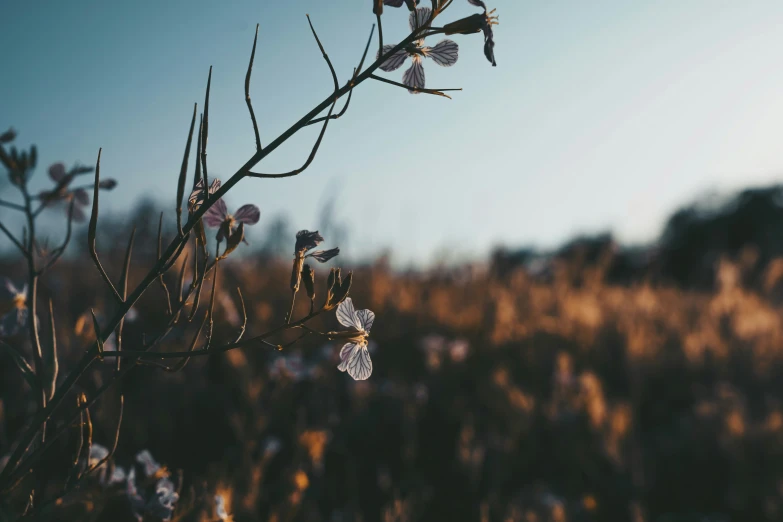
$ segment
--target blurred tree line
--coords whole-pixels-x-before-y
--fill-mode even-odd
[[[680,208],[669,217],[658,240],[648,246],[623,246],[608,232],[577,237],[552,252],[540,252],[533,248],[497,248],[492,255],[492,270],[501,277],[508,274],[517,266],[524,265],[534,274],[546,279],[554,277],[556,271],[569,267],[574,274],[583,277],[585,273],[581,268],[590,267],[600,270],[605,282],[627,285],[643,281],[668,284],[688,289],[709,290],[715,286],[718,259],[729,258],[740,262],[744,268],[742,284],[749,287],[757,287],[763,284],[762,275],[772,261],[783,255],[783,185],[774,185],[769,187],[745,189],[727,198],[705,197]]]

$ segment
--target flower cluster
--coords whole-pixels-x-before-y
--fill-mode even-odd
[[[425,77],[423,62],[425,58],[429,58],[442,67],[450,67],[457,62],[459,55],[459,47],[457,43],[449,39],[442,40],[432,48],[424,45],[426,34],[393,53],[390,53],[397,45],[386,45],[376,54],[376,59],[389,55],[380,66],[383,71],[390,72],[399,69],[409,57],[412,65],[404,72],[402,83],[407,86],[410,93],[420,93],[425,87]],[[498,16],[494,14],[496,10],[488,11],[485,3],[481,0],[467,0],[473,5],[483,8],[483,14],[477,14],[446,24],[442,29],[434,30],[428,34],[443,33],[447,35],[456,34],[470,34],[484,32],[484,53],[487,59],[495,67],[494,40],[493,26],[498,24]],[[444,7],[437,2],[433,2],[435,10],[425,7],[416,7],[415,0],[405,0],[411,12],[409,19],[410,31],[422,34],[432,27],[432,20],[442,12]],[[378,16],[382,13],[383,5],[398,7],[402,6],[403,0],[374,0],[374,11]]]
[[[28,288],[26,284],[19,290],[8,278],[0,278],[0,320],[0,337],[10,337],[15,335],[21,331],[27,323],[28,314],[27,301],[27,296]]]
[[[132,466],[126,476],[126,494],[130,502],[132,512],[138,521],[153,520],[165,522],[170,521],[179,498],[179,493],[167,470],[156,462],[148,450],[144,450],[136,455],[136,461],[141,467],[141,477],[137,484],[137,466]]]

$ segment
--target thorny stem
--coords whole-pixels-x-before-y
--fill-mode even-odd
[[[153,267],[125,300],[120,302],[114,315],[100,334],[104,342],[114,329],[151,284],[160,276],[173,255],[182,248],[183,243],[197,222],[216,201],[222,197],[242,179],[249,176],[251,169],[308,124],[314,118],[356,87],[372,76],[373,72],[390,56],[419,38],[441,32],[441,30],[432,30],[426,33],[424,29],[417,29],[395,46],[377,59],[353,79],[336,90],[272,141],[267,147],[254,153],[211,197],[207,197],[202,205],[194,211],[183,228],[183,234],[174,238]],[[19,438],[15,448],[0,475],[0,491],[5,491],[22,475],[26,474],[32,455],[20,466],[20,461],[40,429],[62,405],[64,398],[97,358],[97,341],[68,374],[46,407],[36,413],[27,429]],[[321,312],[315,312],[296,322],[276,328],[260,336],[204,351],[197,350],[189,353],[190,357],[222,352],[256,343],[262,344],[266,338],[288,328],[302,324]],[[158,357],[180,357],[180,354],[165,352],[152,352],[124,350],[121,355],[111,351],[103,356],[138,357],[142,355]],[[134,366],[130,364],[123,367],[120,372],[97,392],[90,402],[94,401],[109,385],[126,374]]]

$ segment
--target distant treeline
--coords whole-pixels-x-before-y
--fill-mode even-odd
[[[558,269],[582,278],[586,272],[582,269],[591,267],[601,272],[605,281],[617,284],[631,284],[644,281],[695,289],[711,289],[715,283],[717,262],[723,257],[740,263],[743,267],[743,284],[753,287],[762,283],[761,278],[771,261],[783,255],[783,184],[768,187],[747,189],[727,198],[704,198],[677,210],[668,220],[658,240],[650,245],[631,247],[620,245],[609,232],[575,238],[553,252],[543,252],[530,248],[513,249],[499,248],[492,253],[492,268],[499,277],[506,277],[515,267],[524,266],[535,276],[545,278],[553,276]]]

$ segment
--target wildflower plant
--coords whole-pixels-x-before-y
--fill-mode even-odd
[[[314,160],[329,124],[346,113],[354,90],[368,79],[416,92],[448,97],[442,89],[426,89],[422,64],[425,57],[444,67],[456,64],[459,50],[457,43],[447,38],[432,47],[424,46],[425,38],[443,34],[467,34],[483,31],[491,51],[494,46],[491,29],[495,22],[482,2],[468,1],[485,9],[483,14],[437,26],[453,0],[431,0],[431,7],[422,7],[414,0],[372,0],[372,10],[378,25],[378,59],[365,66],[375,29],[374,25],[354,72],[342,83],[308,16],[308,24],[329,71],[334,89],[325,99],[263,147],[250,95],[251,76],[258,39],[257,25],[243,90],[255,139],[255,150],[237,171],[223,182],[209,177],[207,156],[212,68],[208,76],[202,114],[194,104],[177,181],[173,208],[174,236],[164,242],[164,215],[159,216],[157,260],[139,282],[128,281],[136,231],[129,236],[118,280],[111,279],[98,254],[97,235],[101,192],[117,187],[115,180],[102,178],[100,148],[94,167],[53,165],[47,170],[52,184],[33,194],[31,179],[37,165],[37,148],[21,151],[11,145],[17,137],[12,129],[0,135],[0,161],[20,196],[20,202],[0,200],[0,206],[22,214],[26,223],[21,238],[0,221],[0,230],[26,262],[27,281],[22,285],[3,284],[7,294],[0,329],[0,349],[14,360],[35,397],[35,409],[29,421],[0,453],[9,453],[0,474],[0,514],[51,516],[66,497],[97,471],[104,483],[123,482],[134,515],[140,519],[150,516],[163,520],[173,517],[179,495],[178,486],[147,452],[137,455],[137,465],[120,474],[112,461],[119,439],[124,399],[121,392],[112,447],[93,446],[91,410],[96,401],[137,367],[148,366],[167,372],[181,372],[192,357],[202,357],[238,349],[285,349],[310,335],[343,342],[338,368],[357,380],[369,379],[372,369],[367,340],[375,317],[370,310],[355,310],[349,294],[353,277],[350,272],[343,278],[340,267],[329,270],[322,300],[316,295],[317,274],[306,260],[324,264],[339,255],[339,247],[315,250],[325,239],[316,231],[301,230],[293,240],[290,312],[273,328],[246,338],[248,318],[240,287],[235,289],[243,322],[232,338],[219,340],[214,337],[214,308],[219,266],[244,242],[244,227],[257,224],[261,210],[251,202],[230,213],[223,198],[241,181],[249,179],[280,179],[295,176],[306,170]],[[87,248],[95,268],[104,283],[108,303],[89,313],[94,336],[78,361],[61,376],[57,350],[58,333],[51,300],[46,310],[40,310],[38,283],[63,255],[71,240],[73,223],[82,220],[88,207]],[[157,283],[168,310],[164,331],[144,336],[143,342],[129,349],[123,345],[123,326],[142,295]],[[254,170],[268,155],[310,124],[321,127],[311,151],[300,167],[279,174]],[[60,489],[46,488],[42,459],[58,439],[75,430],[79,441],[68,481]],[[68,208],[62,244],[54,248],[41,248],[36,223],[42,212],[58,205]],[[384,6],[403,7],[410,11],[410,34],[398,43],[384,46],[381,21]],[[321,332],[308,325],[314,318],[333,310],[345,331]],[[81,386],[82,377],[102,361],[114,371],[103,375],[98,388]],[[181,332],[191,330],[185,351],[164,350],[168,333],[177,328]],[[409,57],[412,63],[401,84],[378,76],[374,72],[398,69]],[[310,302],[309,312],[296,318],[296,297],[303,285]],[[176,266],[181,267],[175,287],[165,276]],[[31,350],[12,336],[24,328]],[[293,341],[282,343],[285,332],[301,332]],[[206,229],[217,229],[212,251]],[[76,179],[91,174],[91,183],[77,186]],[[40,323],[48,318],[47,339],[43,338]],[[335,110],[339,99],[346,99],[340,110]],[[188,166],[195,151],[193,170]]]

